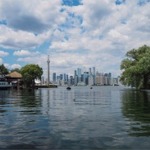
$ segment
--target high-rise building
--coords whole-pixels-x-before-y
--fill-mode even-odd
[[[81,77],[81,69],[79,68],[78,67],[77,72],[78,77]]]
[[[95,84],[98,85],[105,85],[105,78],[103,74],[101,73],[97,73],[95,79]]]
[[[67,76],[64,72],[63,79],[65,81],[67,81]]]
[[[91,74],[95,75],[96,74],[95,69],[95,67],[93,67],[93,73]]]
[[[88,85],[88,80],[89,72],[84,72],[83,75],[83,82],[86,84],[84,85]]]
[[[97,84],[96,83],[96,74],[95,67],[93,67],[93,74],[92,72],[93,76],[93,85]]]
[[[84,74],[81,74],[81,82],[83,82],[84,78]]]
[[[74,81],[74,85],[77,86],[78,82],[78,76],[75,76]]]
[[[47,71],[47,83],[49,86],[50,80],[50,61],[49,56],[48,54],[47,64],[47,68],[48,66]]]
[[[89,75],[88,80],[88,85],[90,86],[94,85],[93,76],[91,75]]]
[[[77,76],[77,72],[78,71],[74,70],[74,77]]]
[[[63,74],[60,74],[60,80],[63,80]]]
[[[53,83],[56,83],[56,73],[53,73]]]
[[[78,82],[81,82],[81,69],[79,67],[77,70]]]
[[[70,76],[69,85],[73,85],[74,84],[74,80],[73,76]]]
[[[89,75],[93,74],[92,73],[91,68],[89,68]]]
[[[74,85],[76,86],[78,82],[78,79],[77,72],[78,71],[74,70]]]

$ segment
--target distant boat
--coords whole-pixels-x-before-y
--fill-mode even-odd
[[[71,90],[71,87],[68,87],[65,89],[70,90]]]
[[[93,89],[91,86],[90,89]]]

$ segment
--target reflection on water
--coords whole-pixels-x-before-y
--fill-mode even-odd
[[[32,91],[0,91],[0,149],[48,149],[59,150],[57,149],[70,150],[81,150],[110,149],[146,149],[150,147],[149,131],[150,119],[149,121],[150,109],[149,99],[150,97],[149,92],[138,92],[136,91],[123,89],[119,87],[109,87],[93,87],[93,90],[88,87],[73,87],[69,92],[66,88],[46,89],[40,89]],[[140,142],[140,144],[136,144]]]
[[[122,95],[122,102],[123,104],[122,111],[125,116],[130,119],[130,123],[129,125],[131,130],[129,132],[130,135],[135,136],[150,136],[150,91],[142,91],[130,90],[126,90],[128,91],[124,91]]]

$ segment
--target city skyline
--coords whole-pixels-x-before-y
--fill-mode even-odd
[[[108,73],[98,72],[95,67],[92,67],[85,71],[84,69],[84,72],[81,68],[77,68],[76,70],[73,71],[75,72],[71,74],[73,75],[69,75],[66,73],[57,74],[56,72],[51,73],[51,78],[50,82],[47,82],[50,80],[46,80],[50,77],[45,78],[47,79],[42,78],[42,84],[49,83],[55,84],[60,85],[70,85],[79,86],[91,85],[89,86],[98,85],[119,85],[119,77],[113,77],[111,73],[109,71]]]
[[[137,48],[145,44],[150,46],[150,32],[149,28],[150,20],[149,14],[150,14],[150,0],[69,0],[53,0],[55,1],[47,0],[12,0],[0,0],[0,64],[4,64],[9,69],[20,68],[25,65],[34,63],[43,68],[45,78],[47,75],[47,56],[50,55],[50,72],[58,72],[56,73],[66,72],[70,74],[77,68],[89,68],[94,65],[100,72],[111,72],[114,76],[118,76],[121,74],[120,67],[121,62],[125,57],[126,52],[134,48]]]

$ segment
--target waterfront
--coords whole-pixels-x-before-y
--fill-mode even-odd
[[[0,149],[50,149],[55,150],[59,149],[68,150],[85,150],[106,149],[104,150],[117,149],[149,149],[150,145],[150,91],[138,91],[126,88],[107,86],[103,86],[101,87],[93,87],[93,90],[88,87],[72,87],[72,89],[68,91],[65,87],[54,88],[38,89],[34,91],[20,91],[12,90],[0,91]]]

